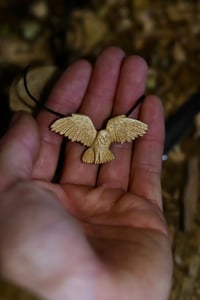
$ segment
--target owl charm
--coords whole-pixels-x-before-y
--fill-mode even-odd
[[[148,125],[138,120],[130,118],[125,115],[119,115],[112,118],[108,120],[107,124],[105,129],[97,131],[91,119],[87,115],[77,114],[73,114],[70,116],[64,117],[57,120],[50,127],[52,131],[60,134],[64,136],[69,138],[73,142],[79,142],[88,147],[85,151],[82,156],[82,162],[86,163],[90,163],[101,164],[106,163],[114,159],[115,157],[110,148],[111,143],[118,143],[131,142],[136,138],[144,135],[148,129]]]

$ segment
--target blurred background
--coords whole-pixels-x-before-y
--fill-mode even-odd
[[[199,101],[200,79],[200,1],[194,0],[92,0],[86,1],[76,0],[0,0],[0,135],[4,134],[12,112],[22,107],[13,90],[13,82],[27,65],[37,65],[36,74],[38,79],[45,77],[40,67],[46,65],[63,70],[71,63],[78,58],[88,58],[92,63],[105,46],[113,45],[120,46],[129,54],[138,54],[144,57],[148,63],[149,67],[147,86],[147,93],[154,93],[161,97],[163,103],[167,127],[168,148],[164,156],[162,180],[163,189],[164,209],[172,242],[175,263],[174,282],[170,300],[190,300],[200,299],[200,215],[199,194],[200,124]],[[28,293],[0,279],[0,300],[30,300],[36,299]],[[173,142],[169,139],[176,133]]]

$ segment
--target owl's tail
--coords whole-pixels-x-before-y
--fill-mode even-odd
[[[102,164],[110,161],[114,159],[115,157],[111,151],[108,148],[104,149],[97,150],[96,153],[92,147],[89,147],[84,153],[82,157],[82,162],[90,164],[88,163]]]
[[[82,158],[82,162],[90,164],[88,163],[94,163],[95,159],[94,149],[93,151],[92,147],[88,148],[83,154]]]

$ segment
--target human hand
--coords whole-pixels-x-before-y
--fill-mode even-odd
[[[136,140],[133,145],[129,143],[111,145],[116,159],[102,166],[83,164],[80,159],[84,147],[77,143],[67,142],[61,177],[58,183],[52,183],[61,147],[62,137],[50,131],[49,126],[56,117],[42,110],[35,120],[24,112],[20,114],[1,141],[0,150],[0,190],[1,194],[0,209],[0,271],[3,276],[31,290],[43,299],[104,300],[163,300],[168,299],[172,276],[172,260],[170,243],[162,210],[160,177],[164,135],[163,113],[160,100],[154,96],[148,96],[133,116],[148,124],[149,130],[145,136]],[[64,73],[52,91],[46,105],[57,111],[68,114],[78,111],[91,117],[96,127],[100,129],[105,120],[113,115],[126,113],[144,92],[146,82],[147,66],[143,59],[134,55],[126,57],[122,50],[113,47],[105,50],[99,57],[93,68],[87,61],[81,60],[71,65]]]

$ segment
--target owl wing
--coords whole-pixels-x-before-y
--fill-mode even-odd
[[[148,128],[148,125],[140,121],[130,118],[126,117],[126,115],[120,115],[110,119],[107,123],[106,128],[110,134],[112,142],[118,142],[120,143],[129,142],[140,136],[143,136],[146,132]]]
[[[51,130],[62,135],[69,138],[70,140],[74,142],[75,141],[80,142],[84,145],[87,146],[91,146],[95,139],[97,132],[91,120],[88,116],[79,114],[72,114],[71,116],[65,117],[57,120],[50,126]]]

